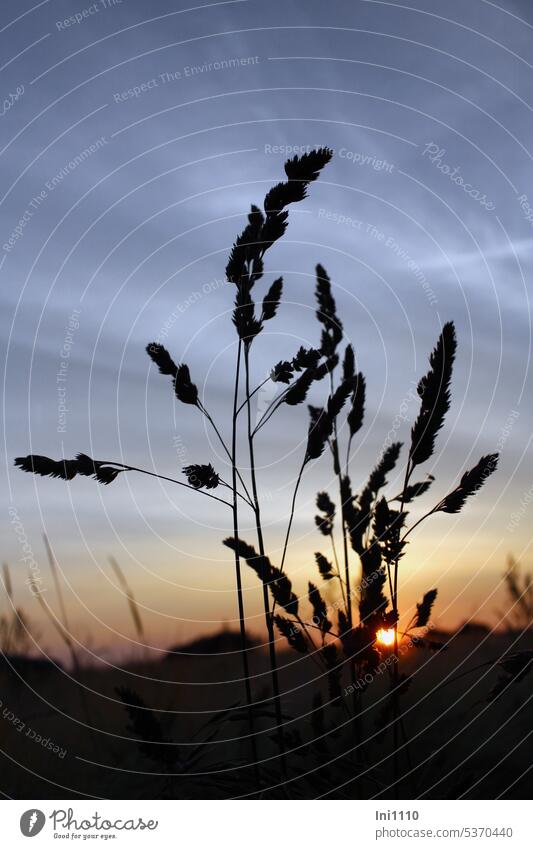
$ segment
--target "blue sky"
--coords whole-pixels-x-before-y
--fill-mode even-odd
[[[378,2],[229,2],[198,5],[164,2],[78,3],[47,0],[35,5],[5,1],[1,10],[2,76],[0,335],[5,362],[2,477],[3,557],[11,566],[20,603],[31,610],[20,546],[7,510],[16,509],[38,562],[46,573],[41,533],[47,529],[83,632],[105,646],[130,633],[126,607],[112,580],[106,556],[117,556],[147,610],[153,641],[159,645],[234,619],[233,570],[219,539],[228,532],[230,516],[209,501],[132,475],[105,489],[88,480],[63,483],[23,475],[12,468],[13,457],[30,452],[69,457],[80,451],[173,474],[186,462],[210,462],[227,475],[224,457],[194,410],[174,404],[168,382],[151,368],[143,347],[169,327],[165,343],[176,360],[185,360],[226,434],[236,339],[229,319],[233,294],[223,275],[227,252],[249,209],[282,175],[286,147],[328,144],[336,155],[304,202],[291,209],[288,236],[268,254],[267,275],[284,275],[284,306],[254,351],[254,377],[260,381],[274,362],[319,339],[313,297],[315,263],[322,262],[334,282],[337,304],[367,383],[367,418],[352,460],[355,485],[363,481],[391,430],[405,440],[417,406],[411,395],[444,320],[456,321],[459,346],[451,412],[427,471],[438,476],[428,507],[481,455],[501,448],[500,471],[460,517],[438,517],[420,533],[405,564],[405,600],[411,605],[431,583],[440,586],[441,622],[454,624],[466,616],[493,617],[501,599],[497,587],[508,551],[530,562],[531,438],[530,314],[533,208],[531,53],[533,14],[527,2],[420,2],[415,6]],[[275,561],[303,446],[306,411],[282,409],[258,447],[269,548]],[[333,484],[326,459],[312,468],[301,490],[289,571],[302,591],[320,543],[311,517],[314,493]],[[70,346],[64,386],[67,411],[59,432],[58,381],[65,338]],[[254,576],[246,576],[251,627],[261,628],[260,601]]]

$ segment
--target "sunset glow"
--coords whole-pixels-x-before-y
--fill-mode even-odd
[[[380,644],[384,646],[392,646],[394,643],[394,629],[380,629],[377,633],[377,639]]]

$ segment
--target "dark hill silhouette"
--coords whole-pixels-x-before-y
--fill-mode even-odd
[[[240,633],[236,631],[222,630],[216,634],[205,636],[183,644],[171,647],[168,651],[163,660],[171,660],[177,656],[188,655],[192,654],[197,655],[204,655],[208,656],[220,654],[231,654],[240,652],[242,649],[242,642]],[[258,647],[259,642],[247,634],[246,639],[246,649],[252,649]]]

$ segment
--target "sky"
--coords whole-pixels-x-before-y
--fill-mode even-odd
[[[20,2],[5,0],[0,13],[2,51],[0,317],[3,374],[2,557],[10,567],[17,601],[31,619],[36,643],[55,650],[58,642],[27,588],[28,556],[52,607],[58,609],[41,535],[51,540],[79,641],[96,655],[137,650],[125,598],[108,563],[110,554],[122,565],[140,605],[150,645],[161,648],[236,622],[233,564],[221,540],[231,532],[231,513],[225,506],[147,476],[123,475],[109,488],[84,478],[68,483],[25,475],[13,468],[13,457],[32,453],[71,458],[80,451],[178,477],[184,464],[211,462],[222,476],[229,476],[225,454],[197,410],[174,403],[170,383],[151,366],[144,346],[157,338],[177,360],[185,362],[226,439],[229,433],[236,336],[230,320],[234,292],[223,276],[228,252],[252,203],[260,204],[268,188],[283,178],[283,162],[296,148],[328,144],[336,153],[305,201],[291,208],[288,235],[267,254],[265,281],[284,276],[283,307],[253,348],[253,385],[264,379],[275,362],[320,339],[314,312],[315,263],[328,269],[343,324],[367,383],[366,421],[353,445],[352,478],[357,489],[391,438],[406,442],[417,407],[414,391],[444,321],[455,321],[459,343],[451,410],[432,459],[420,471],[437,477],[431,491],[412,512],[413,521],[440,499],[483,454],[500,450],[500,470],[459,516],[435,516],[416,532],[402,566],[401,602],[407,614],[426,589],[439,587],[436,624],[452,628],[469,617],[498,623],[504,600],[500,581],[509,552],[530,567],[532,394],[530,296],[533,260],[532,64],[533,10],[528,2],[418,2],[414,6],[375,0],[271,0],[232,0],[194,5],[180,2]],[[278,563],[308,422],[304,406],[279,411],[256,441],[267,549]],[[336,491],[327,456],[305,475],[299,494],[287,569],[299,593],[314,576],[314,552],[325,545],[313,522],[316,490]],[[262,633],[261,594],[254,574],[245,574],[245,602],[250,631]],[[272,383],[257,394],[256,418],[274,397]],[[254,542],[251,517],[242,513],[242,536]],[[400,488],[402,465],[390,478],[388,493]],[[310,400],[323,404],[325,387],[317,385]]]

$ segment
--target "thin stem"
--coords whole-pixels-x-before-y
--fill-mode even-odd
[[[247,643],[242,585],[241,567],[239,553],[235,548],[235,565],[240,631],[241,643],[241,652],[249,728],[255,781],[258,791],[261,786],[258,764],[258,756],[252,703],[253,705],[247,649]],[[236,366],[233,405],[232,430],[232,448],[231,452],[233,503],[232,507],[233,519],[233,528],[235,540],[239,538],[237,488],[237,410],[242,343],[239,339]]]
[[[291,381],[279,395],[271,401],[255,428],[253,433],[254,437],[260,429],[264,426],[283,402],[283,400],[288,391],[294,386],[297,378]]]
[[[199,409],[205,416],[211,425],[231,463],[232,460],[232,455],[227,446],[214,420],[207,410],[199,400],[197,403]],[[237,468],[237,475],[247,497],[251,502],[251,498],[245,483],[240,473]]]
[[[393,604],[394,590],[392,577],[391,566],[387,561],[386,565],[387,569],[387,573],[389,585],[389,589],[391,597],[391,604]]]
[[[237,490],[236,494],[238,498],[239,497],[253,510],[255,509],[253,503],[245,496]],[[221,478],[219,478],[220,485],[225,487],[229,489],[233,492],[233,486],[231,485]]]
[[[409,528],[401,539],[402,543],[412,531],[426,519],[433,514],[438,511],[440,505],[440,501],[439,504],[435,506],[432,510],[425,514],[418,520]]]
[[[48,559],[58,599],[61,616],[62,624],[65,630],[70,634],[71,632],[64,600],[58,573],[57,570],[57,564],[46,533],[44,533],[43,536]],[[76,661],[76,668],[77,666],[77,659]]]
[[[331,536],[331,542],[337,574],[337,577],[340,583],[342,596],[345,609],[347,609],[347,602],[344,583],[340,573],[340,568],[337,554],[333,531],[330,536]]]
[[[79,661],[73,645],[70,633],[67,630],[60,619],[56,616],[43,597],[41,592],[35,592],[34,596],[57,632],[60,636],[67,647],[71,657],[73,668],[76,673],[79,673],[80,669]]]
[[[338,478],[339,488],[339,496],[341,508],[341,520],[345,574],[345,594],[343,593],[349,628],[353,629],[353,624],[348,546],[347,530],[345,518],[345,509],[343,493],[342,478],[338,440],[337,417],[333,421],[333,437],[330,441],[330,446],[333,456],[334,472]],[[357,693],[354,688],[352,695],[353,719],[353,726],[355,745],[355,750],[359,748],[361,742],[360,713],[358,706]],[[356,665],[353,656],[350,660],[350,672],[352,680],[356,680]],[[330,392],[332,397],[334,392],[334,380],[333,371],[330,371]],[[350,446],[349,440],[347,451],[346,474],[348,474],[348,466]],[[356,775],[355,786],[358,787],[359,781]]]
[[[283,571],[290,534],[294,516],[296,500],[304,469],[308,459],[304,457],[296,482],[291,504],[290,516],[284,543],[283,551],[280,566],[280,570]]]
[[[479,670],[488,666],[495,666],[502,658],[498,659],[490,660],[464,671],[461,673],[443,682],[432,690],[432,694],[444,687],[459,680],[460,679]]]
[[[410,457],[407,463],[403,487],[401,496],[400,515],[403,514],[405,503],[406,492],[412,472],[414,467],[411,466]],[[399,559],[398,556],[395,560],[394,569],[394,583],[393,587],[394,591],[393,605],[393,609],[397,617],[398,612],[397,598],[398,590],[398,571]],[[398,631],[395,623],[395,633]]]
[[[289,521],[284,543],[284,544],[280,568],[280,572],[283,573],[284,564],[286,556],[290,534],[295,510],[296,499],[302,476],[306,463],[306,459],[305,457],[300,469],[293,494]],[[273,617],[276,607],[276,600],[274,599],[272,611],[272,615]]]
[[[337,434],[337,425],[335,419],[334,424],[334,438],[333,443],[334,463],[339,483],[339,492],[341,507],[341,517],[345,574],[346,598],[346,609],[350,630],[353,626],[350,577],[347,534],[346,529],[345,514],[341,474]]]
[[[345,471],[346,476],[348,477],[349,473],[349,465],[351,446],[353,436],[354,435],[350,434],[348,441],[346,458]]]
[[[324,639],[324,634],[321,628],[311,623],[307,623],[303,620],[301,618],[299,614],[293,614],[295,618],[288,620],[295,625],[299,624],[312,648],[312,652],[309,656],[317,666],[322,674],[327,668],[320,654],[317,658],[316,654],[319,650],[316,646],[308,629],[313,628],[320,631],[323,637],[322,648],[325,644]],[[340,636],[334,632],[330,631],[327,633],[335,637],[340,638]]]
[[[270,375],[265,379],[250,393],[250,399],[268,382],[271,380]],[[236,411],[236,416],[238,416],[242,410],[246,407],[246,399],[238,408]]]
[[[305,623],[298,614],[295,614],[297,622],[301,627],[304,631],[305,635],[311,646],[312,650],[311,654],[309,655],[315,664],[319,669],[321,673],[324,671],[325,667],[321,661],[322,660],[321,656],[317,657],[316,654],[318,650],[310,633],[308,629],[308,623]],[[318,627],[316,626],[309,626],[312,627]]]
[[[86,723],[92,741],[97,751],[99,748],[99,741],[96,734],[92,718],[89,709],[85,688],[81,682],[81,667],[77,653],[74,647],[70,633],[60,619],[58,619],[43,597],[42,592],[37,591],[34,595],[43,610],[55,629],[63,640],[71,657],[76,682],[79,686],[79,692],[80,700]]]
[[[286,394],[296,381],[292,380],[285,387],[278,396],[277,396],[271,401],[262,415],[253,433],[255,435],[258,430],[266,423],[265,418],[267,414],[269,419],[275,410]],[[269,411],[270,411],[273,406],[274,408],[269,416]]]
[[[284,397],[290,387],[287,387],[269,406],[261,418],[256,426],[253,431],[253,437],[257,434],[262,427],[264,427],[279,407],[283,403]]]
[[[334,538],[333,531],[330,536],[331,536],[331,540],[332,550],[336,567],[338,573],[340,578],[340,570],[339,563]]]
[[[267,581],[263,579],[263,599],[266,625],[268,636],[270,663],[277,731],[277,737],[280,754],[281,769],[283,776],[287,777],[287,772],[284,737],[278,674],[273,623],[273,619],[270,609]],[[265,552],[260,513],[260,507],[257,488],[254,447],[251,420],[250,388],[249,343],[244,343],[245,374],[247,410],[247,422],[250,465],[253,499],[255,506],[256,529],[259,549],[261,557],[265,557]]]
[[[392,695],[393,711],[393,747],[394,779],[395,795],[398,799],[399,763],[399,705],[398,696],[399,674],[398,631],[398,573],[399,559],[397,556],[394,562],[394,577],[392,585],[392,597],[391,599],[394,617],[394,651],[395,661],[392,672],[393,680],[393,691]],[[410,458],[407,462],[404,482],[402,492],[400,510],[400,516],[403,514],[405,503],[406,492],[413,469]]]
[[[114,462],[115,461],[103,461],[103,465],[112,465],[119,466],[127,471],[134,471],[154,477],[163,480],[177,484],[181,486],[192,490],[200,494],[222,503],[227,506],[232,507],[231,503],[202,489],[186,484],[181,481],[136,467]]]
[[[314,656],[314,654],[316,651],[315,641],[309,632],[308,623],[303,620],[299,613],[295,613],[296,620],[302,629],[305,635],[311,644],[311,648],[313,649],[311,656],[318,664],[318,662]]]
[[[310,622],[305,623],[306,622],[302,623],[304,625],[308,628],[313,628],[320,631],[322,634],[322,629],[318,626],[313,623],[308,623]],[[342,635],[332,630],[330,630],[326,633],[330,636],[340,639]],[[298,619],[299,621],[299,616]]]
[[[339,492],[341,508],[341,520],[343,544],[343,550],[345,573],[346,599],[346,611],[350,630],[353,626],[350,579],[349,570],[349,562],[347,537],[342,482],[342,477],[338,441],[337,418],[333,418],[333,438],[330,442],[330,447],[333,455],[334,471],[338,479],[339,485]],[[330,373],[330,392],[332,397],[334,392],[334,383],[333,370]],[[348,445],[347,468],[348,468],[349,445]]]

